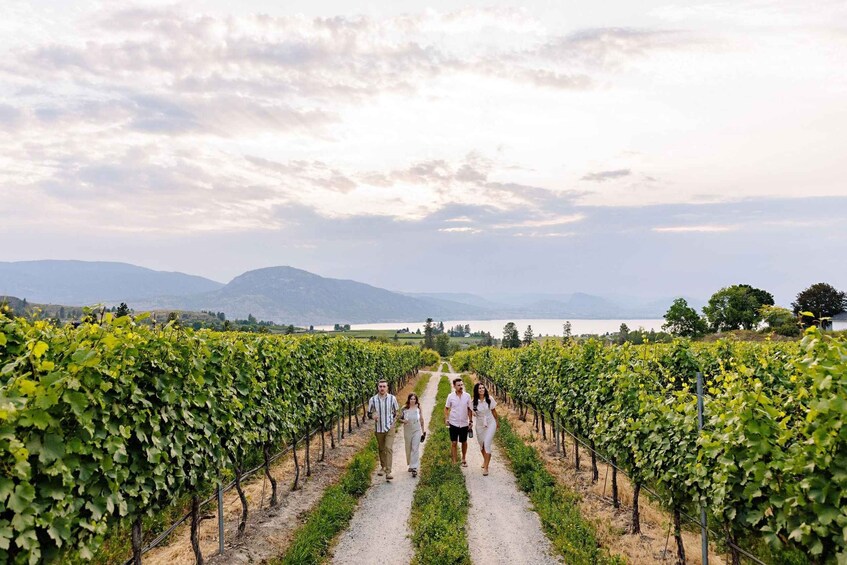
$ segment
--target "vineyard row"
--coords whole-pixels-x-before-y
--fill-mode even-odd
[[[106,319],[103,324],[85,324],[75,328],[9,318],[0,314],[0,562],[31,563],[93,557],[109,531],[131,523],[134,559],[141,560],[141,522],[180,500],[190,499],[194,515],[201,501],[219,482],[234,479],[244,506],[242,525],[246,520],[246,504],[239,481],[248,467],[269,462],[270,455],[308,429],[331,427],[333,418],[361,404],[380,377],[397,387],[422,364],[420,349],[318,336],[294,337],[184,330],[168,326],[154,329],[133,323],[129,318]],[[192,516],[192,541],[196,540],[198,516]]]
[[[847,562],[847,383],[847,344],[810,329],[799,344],[717,342],[713,344],[693,344],[682,339],[671,344],[636,346],[604,346],[594,340],[581,344],[545,344],[514,350],[488,348],[456,353],[453,365],[461,370],[472,370],[524,408],[533,407],[540,415],[543,430],[545,416],[574,433],[627,473],[634,485],[632,532],[639,532],[638,492],[648,484],[659,492],[678,522],[681,512],[695,514],[700,503],[709,510],[709,522],[722,532],[730,550],[742,539],[763,539],[777,552],[797,552],[814,562]],[[694,375],[702,371],[706,379],[705,429],[698,431]],[[732,549],[733,562],[739,562],[738,552]],[[591,461],[595,479],[597,475],[596,461]],[[677,543],[682,553],[682,539],[678,534]]]

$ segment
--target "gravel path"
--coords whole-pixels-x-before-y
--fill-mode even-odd
[[[534,511],[528,498],[518,487],[514,476],[496,442],[493,447],[488,476],[483,476],[481,466],[483,460],[476,437],[468,440],[468,467],[464,469],[466,484],[470,497],[468,524],[469,549],[473,563],[482,565],[527,563],[532,564],[557,564],[563,561],[552,555],[550,542],[543,532],[539,517]]]
[[[470,495],[468,526],[469,549],[473,563],[480,565],[507,564],[561,564],[562,560],[552,555],[550,543],[542,530],[539,517],[533,510],[528,497],[518,489],[514,476],[495,444],[488,477],[481,474],[482,456],[476,438],[468,440],[468,467],[464,469],[467,488]],[[416,481],[405,470],[405,454],[402,433],[395,436],[394,455],[395,478],[390,484],[374,473],[372,486],[363,497],[349,527],[342,535],[333,552],[333,564],[357,563],[365,565],[408,564],[413,556],[408,521]],[[439,380],[445,376],[451,379],[459,374],[435,372],[421,398],[424,415],[430,420]],[[443,425],[440,412],[435,425]]]
[[[395,438],[393,454],[393,479],[389,484],[384,477],[377,476],[375,471],[372,477],[372,485],[362,498],[348,528],[341,536],[333,552],[333,563],[365,565],[408,564],[413,557],[413,553],[408,522],[414,490],[417,482],[406,469],[405,449],[402,429],[398,429]],[[429,425],[441,373],[434,372],[421,398],[422,409],[427,426]],[[429,442],[421,444],[422,454]],[[398,403],[402,406],[406,400],[398,398]]]

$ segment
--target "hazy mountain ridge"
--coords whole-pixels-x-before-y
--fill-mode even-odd
[[[188,295],[211,291],[225,285],[199,276],[175,272],[157,271],[125,263],[48,260],[42,261],[0,262],[0,295],[16,296],[33,302],[82,305],[104,302],[132,302],[164,295]]]
[[[245,272],[226,284],[187,274],[156,271],[124,263],[65,261],[28,261],[16,263],[0,263],[0,293],[40,302],[75,305],[127,302],[135,310],[163,309],[223,311],[230,318],[244,318],[251,314],[259,319],[302,325],[316,324],[386,322],[407,322],[431,317],[444,320],[456,319],[545,318],[658,318],[664,314],[673,299],[649,300],[631,299],[626,304],[608,298],[584,293],[517,293],[483,296],[470,293],[409,293],[395,292],[350,280],[326,278],[303,270],[285,266],[264,268]]]
[[[404,321],[437,317],[442,318],[483,315],[483,311],[472,306],[443,300],[425,300],[407,296],[354,281],[326,278],[295,268],[284,266],[249,271],[237,277],[221,289],[188,297],[166,297],[140,307],[179,307],[185,309],[210,309],[224,312],[230,317],[245,318],[249,313],[260,319],[299,324],[360,323],[382,321]]]

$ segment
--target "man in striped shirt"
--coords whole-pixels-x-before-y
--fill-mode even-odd
[[[392,472],[393,447],[395,432],[394,425],[399,406],[395,396],[388,393],[388,382],[383,379],[378,382],[378,393],[370,398],[368,405],[368,417],[375,420],[375,428],[381,468],[378,472],[380,476],[385,474],[387,481],[393,479]]]

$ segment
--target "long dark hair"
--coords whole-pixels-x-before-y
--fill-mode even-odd
[[[409,409],[410,407],[410,401],[412,397],[415,397],[416,401],[416,405],[419,409],[420,407],[420,401],[417,395],[413,392],[408,395],[407,400],[404,407],[405,409]]]
[[[479,393],[479,388],[482,383],[477,382],[474,386],[473,391],[473,410],[476,411],[478,407]],[[488,391],[487,387],[485,386],[484,399],[488,404],[490,409],[491,402]]]

